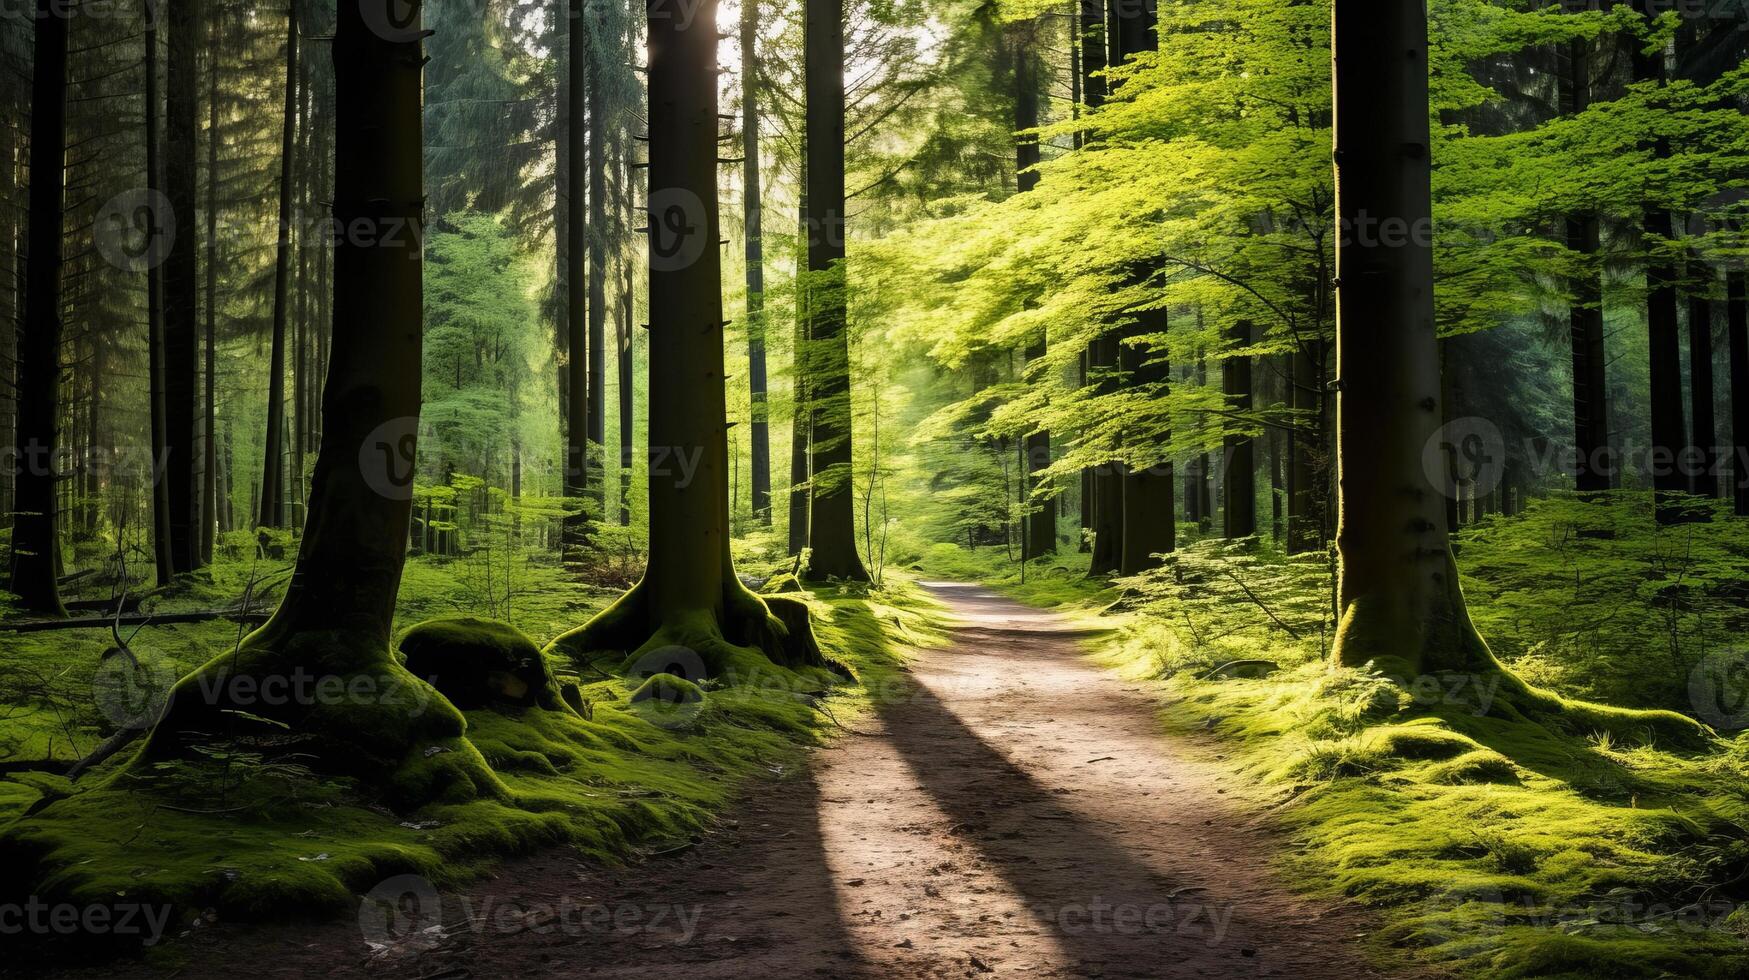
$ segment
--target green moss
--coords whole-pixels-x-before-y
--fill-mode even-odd
[[[608,678],[578,683],[589,718],[567,706],[504,703],[459,713],[438,697],[429,706],[456,734],[413,743],[404,754],[380,759],[391,785],[318,771],[262,740],[214,743],[206,754],[108,766],[81,780],[70,795],[8,824],[0,835],[0,866],[8,869],[1,891],[76,902],[131,901],[171,904],[178,924],[208,907],[231,919],[330,914],[355,908],[356,895],[397,874],[420,874],[442,887],[460,884],[503,856],[555,845],[610,863],[705,832],[740,780],[788,763],[862,708],[898,670],[904,648],[941,635],[934,604],[902,580],[885,592],[801,594],[795,597],[820,621],[820,638],[860,683],[828,690],[824,672],[788,671],[763,660],[764,682],[701,687],[673,677],[659,682],[701,692],[706,707],[684,727],[671,726],[631,699],[653,679]],[[432,640],[522,651],[525,641],[503,624],[445,620],[409,631]],[[39,785],[0,781],[0,806],[16,814],[63,784],[38,780]],[[383,807],[384,798],[421,801],[399,812]]]

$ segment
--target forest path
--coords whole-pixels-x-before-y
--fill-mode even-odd
[[[506,863],[495,876],[443,901],[447,935],[434,948],[367,959],[354,923],[204,936],[216,958],[184,957],[180,976],[200,975],[208,963],[261,976],[359,975],[443,978],[582,975],[625,978],[950,977],[1249,977],[1358,978],[1382,975],[1356,952],[1368,922],[1352,909],[1332,909],[1293,895],[1268,868],[1278,843],[1260,820],[1224,795],[1221,770],[1179,750],[1160,728],[1156,696],[1087,662],[1067,621],[971,586],[933,582],[929,587],[956,616],[951,645],[921,652],[909,669],[910,688],[855,722],[857,731],[814,753],[806,771],[753,788],[716,834],[691,851],[621,869],[599,869],[558,850]]]

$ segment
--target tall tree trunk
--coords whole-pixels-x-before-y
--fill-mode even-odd
[[[1142,514],[1148,506],[1137,493],[1126,492],[1126,480],[1130,479],[1129,468],[1120,463],[1110,462],[1097,468],[1094,475],[1095,515],[1095,539],[1090,562],[1090,575],[1098,575],[1121,570],[1129,531],[1124,521],[1131,513]],[[1131,55],[1149,48],[1152,43],[1153,15],[1146,4],[1114,2],[1107,6],[1105,36],[1108,64],[1120,65]],[[1117,337],[1109,335],[1098,338],[1090,345],[1088,359],[1090,374],[1104,378],[1096,381],[1103,393],[1113,389],[1114,373],[1120,369],[1121,345]]]
[[[165,330],[166,462],[164,478],[169,486],[171,559],[178,574],[200,567],[199,553],[198,436],[199,364],[197,235],[190,233],[172,235],[164,268]],[[165,189],[177,230],[196,229],[198,154],[198,55],[201,39],[201,0],[168,0],[169,39],[166,72]]]
[[[1660,254],[1648,260],[1646,271],[1653,479],[1659,523],[1678,523],[1685,514],[1679,498],[1692,488],[1681,463],[1689,440],[1684,417],[1676,274],[1672,260]],[[1643,42],[1634,39],[1627,42],[1631,47],[1634,80],[1662,84],[1667,80],[1663,47],[1649,53],[1643,50]],[[1648,245],[1674,238],[1670,211],[1654,206],[1644,210],[1643,226]],[[1635,8],[1650,18],[1656,17],[1661,7],[1657,0],[1635,0]],[[1657,139],[1650,148],[1657,158],[1669,157],[1670,149],[1667,140]]]
[[[1226,464],[1224,487],[1224,537],[1241,538],[1257,534],[1255,490],[1255,441],[1251,436],[1229,435],[1224,438],[1223,452]],[[1223,389],[1230,410],[1247,414],[1253,409],[1252,367],[1250,357],[1229,356],[1222,360]],[[1234,325],[1231,341],[1238,348],[1252,344],[1252,323],[1240,321]]]
[[[1697,266],[1706,273],[1712,271],[1697,256],[1690,259],[1692,290],[1689,295],[1690,407],[1692,423],[1692,448],[1689,463],[1692,469],[1692,493],[1711,498],[1719,497],[1719,444],[1715,416],[1714,385],[1714,360],[1712,304],[1704,294],[1704,280],[1695,280],[1692,271]]]
[[[1175,491],[1171,463],[1163,460],[1141,468],[1126,467],[1121,478],[1121,489],[1113,496],[1121,511],[1121,539],[1117,555],[1120,574],[1134,574],[1160,564],[1155,555],[1172,551],[1175,546]],[[1113,63],[1119,64],[1157,47],[1155,14],[1151,3],[1113,3],[1115,22],[1111,32],[1117,43]],[[1165,384],[1169,377],[1169,365],[1162,359],[1150,364],[1139,347],[1121,343],[1115,359],[1131,385]],[[1165,309],[1140,312],[1130,334],[1164,333],[1169,326]],[[1133,282],[1145,282],[1158,270],[1155,263],[1132,269]]]
[[[1090,556],[1089,575],[1096,576],[1118,571],[1121,563],[1124,533],[1124,465],[1114,460],[1108,460],[1093,469],[1093,543]],[[1108,394],[1115,390],[1115,375],[1118,369],[1119,343],[1115,336],[1108,334],[1095,339],[1089,346],[1088,357],[1090,379],[1098,395]]]
[[[1732,422],[1732,464],[1734,512],[1737,516],[1749,516],[1749,287],[1745,281],[1749,274],[1741,269],[1731,269],[1728,274],[1727,299],[1729,362]]]
[[[816,417],[812,437],[812,505],[809,555],[805,575],[812,579],[836,578],[865,582],[870,580],[856,548],[852,467],[853,449],[853,411],[850,378],[847,296],[845,200],[845,110],[843,0],[805,0],[804,61],[806,100],[806,175],[808,199],[807,274],[809,280],[810,405]]]
[[[203,692],[258,691],[263,680],[303,675],[375,684],[370,690],[415,692],[422,683],[407,673],[390,649],[391,628],[408,538],[421,377],[421,267],[418,230],[422,217],[421,51],[418,8],[400,0],[339,4],[334,46],[336,80],[334,216],[340,227],[374,227],[370,245],[344,237],[335,245],[335,331],[331,368],[322,399],[327,422],[314,471],[309,518],[292,578],[277,612],[235,652],[226,652],[183,681],[139,762],[187,751],[189,741],[213,730],[275,735],[276,730],[234,713],[228,699]],[[419,700],[421,712],[385,692],[380,699],[313,706],[300,697],[275,705],[253,698],[249,710],[312,737],[305,748],[317,765],[367,779],[398,805],[502,793],[502,787],[463,738],[464,720],[444,699]],[[419,766],[419,779],[400,779],[407,766]]]
[[[1039,181],[1040,146],[1036,135],[1023,135],[1039,126],[1039,72],[1037,46],[1038,21],[1026,20],[1010,25],[1014,69],[1014,119],[1017,192],[1024,193],[1033,189]],[[1050,434],[1041,428],[1024,436],[1023,453],[1026,474],[1023,485],[1022,502],[1026,512],[1022,551],[1022,560],[1030,560],[1056,552],[1057,500],[1047,494],[1047,485],[1041,474],[1051,463]],[[1023,353],[1029,364],[1043,362],[1047,353],[1047,338],[1042,328]]]
[[[1119,573],[1131,576],[1160,565],[1160,556],[1175,550],[1176,525],[1174,476],[1171,461],[1160,459],[1139,467],[1126,467],[1121,478],[1120,498],[1122,534],[1119,549]],[[1169,379],[1170,367],[1163,357],[1150,357],[1149,352],[1134,344],[1121,344],[1118,355],[1119,365],[1131,387],[1162,385]],[[1165,333],[1169,327],[1167,311],[1163,308],[1138,313],[1138,321],[1128,332],[1135,336]]]
[[[801,184],[802,188],[798,212],[798,241],[802,243],[797,255],[796,306],[792,366],[793,375],[789,508],[787,527],[789,555],[800,555],[809,547],[812,492],[810,481],[813,414],[809,393],[809,357],[810,347],[808,303],[809,287],[805,274],[808,213],[806,190],[806,167],[803,163]]]
[[[1341,559],[1334,661],[1345,666],[1406,666],[1408,677],[1439,669],[1465,670],[1493,661],[1469,620],[1446,535],[1443,495],[1422,459],[1440,426],[1440,363],[1434,320],[1432,251],[1425,235],[1411,235],[1409,243],[1384,244],[1363,235],[1341,240],[1337,247],[1337,425],[1340,507],[1337,543]],[[1338,219],[1353,228],[1363,221],[1393,220],[1415,230],[1431,223],[1427,35],[1427,13],[1421,3],[1379,5],[1352,0],[1334,3],[1334,128]]]
[[[599,650],[633,650],[644,673],[727,675],[744,666],[750,647],[792,665],[823,664],[803,603],[782,598],[763,599],[744,589],[735,575],[730,554],[726,398],[717,168],[716,0],[704,0],[692,18],[676,18],[667,0],[648,0],[649,238],[650,385],[648,433],[652,450],[649,480],[649,560],[643,579],[601,615],[554,641],[551,650],[576,656]],[[694,461],[690,470],[675,459]]]
[[[763,297],[763,250],[759,119],[757,93],[757,34],[758,0],[742,0],[740,31],[742,123],[744,232],[747,342],[748,346],[751,460],[750,474],[752,510],[763,526],[772,524],[769,423],[766,358],[766,322]]]
[[[300,59],[298,77],[300,123],[295,154],[297,191],[293,211],[295,240],[296,272],[293,280],[297,295],[295,332],[290,371],[294,395],[286,494],[293,527],[301,526],[306,508],[305,454],[313,412],[314,392],[310,383],[308,362],[312,301],[309,262],[309,237],[304,219],[313,197],[313,168],[310,163],[313,140],[313,101],[311,80],[307,59]]]
[[[587,305],[589,247],[587,197],[589,151],[587,143],[587,78],[589,57],[585,0],[569,0],[567,24],[567,98],[569,113],[563,136],[566,144],[566,209],[564,285],[565,296],[566,360],[564,368],[566,397],[564,494],[579,501],[588,501],[589,434],[588,410],[590,397],[588,370],[589,328]],[[566,520],[566,541],[574,547],[586,543],[591,514],[586,510]]]
[[[155,576],[160,587],[170,585],[175,576],[171,532],[171,504],[165,470],[167,459],[166,353],[165,348],[163,271],[161,261],[148,261],[148,407],[151,448],[151,485]],[[161,205],[163,177],[159,117],[162,110],[158,81],[158,49],[155,0],[145,0],[144,62],[145,142],[148,198]],[[159,215],[153,212],[155,234]]]
[[[0,315],[0,446],[11,447],[15,444],[16,420],[16,369],[19,319],[23,297],[18,237],[21,223],[17,218],[25,206],[18,198],[20,189],[19,168],[16,154],[18,130],[12,125],[0,126],[0,296],[4,296],[6,304]],[[14,467],[0,467],[0,528],[11,528],[13,511]],[[14,86],[0,102],[13,119],[22,119],[24,93]]]
[[[608,308],[606,296],[607,268],[607,246],[610,236],[606,186],[607,168],[606,141],[608,108],[601,59],[592,51],[585,76],[588,88],[588,179],[589,234],[587,407],[588,459],[587,485],[598,516],[605,518],[606,499],[604,478],[606,331]],[[605,13],[599,5],[591,5],[593,17],[589,33],[594,39],[605,31]]]
[[[631,504],[632,483],[635,458],[635,311],[633,258],[622,249],[619,265],[620,285],[618,301],[620,332],[617,360],[618,384],[618,425],[620,450],[619,469],[618,512],[620,525],[629,527],[632,521]],[[630,208],[632,164],[632,144],[627,141],[622,144],[622,206]],[[629,226],[622,224],[622,234]]]
[[[1107,47],[1105,33],[1105,0],[1080,0],[1079,27],[1079,63],[1082,99],[1089,110],[1101,106],[1107,93],[1106,81],[1102,73],[1107,63]],[[1080,483],[1081,495],[1080,520],[1083,539],[1080,549],[1089,551],[1093,548],[1087,540],[1089,533],[1097,534],[1097,501],[1099,494],[1097,467],[1082,470]],[[1081,354],[1080,384],[1085,388],[1091,373],[1091,349]],[[1085,141],[1077,136],[1078,143]]]
[[[1569,316],[1573,378],[1572,397],[1575,432],[1575,487],[1581,494],[1608,491],[1612,484],[1611,467],[1607,459],[1609,444],[1609,411],[1607,385],[1605,339],[1600,270],[1593,265],[1600,250],[1600,220],[1594,212],[1566,218],[1566,246],[1581,257],[1583,271],[1569,284],[1573,294]],[[1568,69],[1562,89],[1568,115],[1577,115],[1589,109],[1591,98],[1590,40],[1580,39],[1568,43]]]
[[[295,4],[287,8],[286,56],[282,124],[276,259],[268,395],[258,527],[283,528],[286,519],[285,430],[285,404],[287,325],[293,239],[293,211],[298,101],[299,32]]]
[[[202,520],[199,533],[199,548],[203,563],[212,563],[219,510],[218,503],[216,384],[216,342],[218,233],[219,99],[219,66],[222,58],[220,41],[223,27],[223,6],[215,3],[211,12],[208,51],[208,101],[206,175],[207,212],[205,233],[203,417],[201,508]]]
[[[1304,341],[1290,353],[1290,377],[1291,403],[1295,411],[1295,420],[1289,435],[1287,551],[1291,554],[1303,553],[1317,549],[1322,544],[1323,522],[1315,510],[1319,478],[1317,459],[1325,450],[1322,440],[1323,428],[1319,421],[1320,394],[1323,384],[1320,360],[1310,348],[1318,341]]]
[[[50,0],[38,0],[35,23],[31,113],[28,254],[26,262],[25,311],[18,355],[18,420],[15,432],[15,514],[9,587],[22,608],[42,615],[65,616],[58,590],[59,530],[56,469],[61,417],[61,386],[63,215],[65,188],[66,102],[69,17]]]

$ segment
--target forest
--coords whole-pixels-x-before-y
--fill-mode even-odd
[[[7,0],[0,10],[0,955],[0,977],[765,977],[1749,977],[1749,760],[1749,7],[1734,0],[163,0]]]

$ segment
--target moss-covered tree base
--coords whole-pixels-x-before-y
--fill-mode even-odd
[[[158,763],[179,759],[246,758],[259,764],[290,763],[328,775],[359,780],[396,809],[508,796],[508,791],[467,738],[464,715],[432,686],[403,667],[379,639],[365,634],[335,631],[274,632],[269,627],[249,638],[235,651],[214,658],[176,684],[162,716],[131,763],[116,779],[130,779],[149,774]]]
[[[546,652],[581,662],[601,653],[624,655],[623,669],[640,677],[663,672],[695,681],[712,677],[730,684],[749,682],[771,673],[773,665],[799,672],[815,671],[843,676],[848,673],[823,653],[814,635],[809,608],[804,600],[788,596],[759,596],[732,578],[726,583],[721,613],[709,608],[682,609],[657,615],[651,610],[645,583],[640,583],[587,623],[554,639]]]

